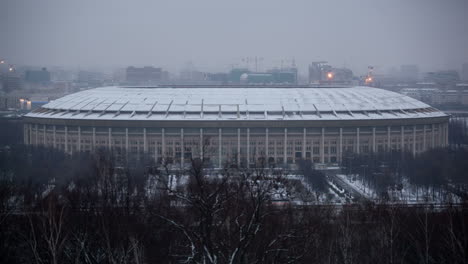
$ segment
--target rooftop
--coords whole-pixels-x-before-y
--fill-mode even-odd
[[[33,117],[68,119],[143,120],[295,120],[385,119],[430,117],[445,116],[445,114],[417,100],[404,95],[381,89],[366,87],[338,88],[172,88],[155,87],[151,88],[111,87],[102,87],[71,94],[50,102],[26,116]]]

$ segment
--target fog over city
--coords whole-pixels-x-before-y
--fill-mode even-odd
[[[122,0],[104,1],[85,0],[75,1],[45,0],[40,1],[30,0],[0,1],[0,53],[17,64],[46,66],[97,67],[101,68],[152,65],[161,66],[170,70],[180,70],[190,61],[201,70],[225,71],[244,57],[258,56],[264,58],[263,67],[279,66],[281,60],[294,58],[302,72],[311,61],[326,60],[335,65],[346,66],[357,72],[364,72],[368,65],[376,65],[386,69],[403,64],[418,64],[422,70],[459,69],[462,63],[468,61],[468,2],[464,0],[396,0],[392,1],[376,0],[349,1],[345,0],[318,1],[302,0],[287,1],[269,0],[247,1],[217,1],[213,0],[191,1],[126,1]]]
[[[468,264],[468,0],[51,0],[0,0],[0,264],[52,263],[121,264],[179,263],[196,264],[300,263],[335,264],[409,264]]]

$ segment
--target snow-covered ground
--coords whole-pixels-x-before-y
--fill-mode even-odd
[[[404,178],[401,185],[401,189],[391,188],[387,190],[388,198],[389,201],[397,203],[414,204],[424,203],[437,204],[450,202],[453,203],[457,203],[461,202],[460,197],[444,189],[428,189],[412,185]],[[346,183],[352,188],[368,199],[379,200],[383,198],[377,194],[376,191],[366,184],[359,175],[351,175],[337,174],[336,176],[338,177]]]

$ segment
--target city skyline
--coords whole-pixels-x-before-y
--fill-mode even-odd
[[[312,61],[325,60],[336,66],[346,66],[358,73],[364,72],[369,64],[386,70],[406,64],[417,64],[422,71],[445,69],[460,70],[462,64],[468,61],[468,19],[464,15],[468,9],[468,3],[462,0],[446,1],[372,1],[366,0],[350,3],[346,1],[319,2],[297,1],[288,4],[278,1],[270,1],[219,3],[215,1],[188,2],[140,1],[129,3],[122,1],[82,1],[68,4],[53,0],[39,1],[5,1],[0,4],[0,36],[5,40],[0,47],[0,55],[13,63],[24,65],[105,68],[151,65],[165,68],[171,71],[180,71],[191,61],[201,71],[226,71],[236,63],[242,66],[242,58],[256,56],[264,58],[263,67],[278,67],[287,60],[294,59],[302,74]]]

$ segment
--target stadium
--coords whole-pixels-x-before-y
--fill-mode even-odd
[[[24,116],[24,144],[49,146],[71,153],[107,148],[117,155],[150,155],[158,162],[166,162],[175,167],[186,166],[192,158],[203,157],[213,168],[220,168],[228,164],[243,167],[252,167],[265,163],[294,167],[302,158],[319,164],[340,163],[346,152],[364,153],[403,150],[416,154],[435,147],[445,146],[448,142],[448,115],[428,105],[407,96],[381,89],[366,87],[334,88],[287,88],[245,87],[241,88],[223,87],[216,88],[132,87],[104,87],[79,92],[54,100]]]

